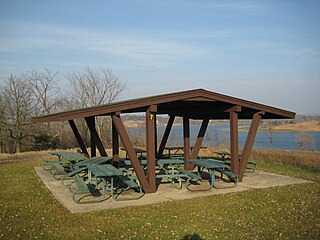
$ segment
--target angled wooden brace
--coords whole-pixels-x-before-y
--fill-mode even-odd
[[[75,120],[68,120],[69,123],[72,130],[77,141],[82,152],[83,153],[87,155],[88,157],[89,155],[88,153],[85,145],[78,130],[74,121]]]
[[[126,150],[133,167],[141,186],[145,192],[146,193],[152,193],[152,189],[150,189],[150,187],[139,160],[135,153],[133,145],[129,138],[128,134],[122,121],[120,115],[116,114],[112,116],[112,120],[117,131],[120,136],[120,138]]]
[[[87,124],[90,131],[91,141],[92,148],[94,148],[94,149],[91,149],[92,153],[92,157],[96,156],[95,151],[95,144],[96,145],[99,151],[101,156],[108,156],[106,151],[104,147],[97,131],[95,127],[95,118],[93,117],[86,117],[85,120]]]
[[[252,148],[257,131],[261,117],[266,113],[264,112],[258,112],[254,114],[253,117],[250,127],[242,154],[240,162],[239,179],[240,183],[242,181],[246,168],[249,158]]]

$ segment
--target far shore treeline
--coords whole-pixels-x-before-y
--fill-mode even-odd
[[[109,103],[114,101],[126,90],[127,84],[120,79],[110,68],[94,69],[88,66],[81,72],[70,72],[66,75],[62,76],[45,68],[39,72],[34,70],[21,74],[12,74],[3,81],[0,82],[0,153],[17,153],[27,151],[53,149],[64,149],[77,147],[78,145],[69,126],[68,122],[34,123],[30,120],[33,117]],[[296,119],[292,120],[267,120],[261,121],[260,130],[270,132],[269,135],[275,131],[289,125],[289,131],[302,131],[308,127],[300,124],[304,122],[312,122],[312,131],[316,131],[320,126],[320,115],[298,115]],[[96,120],[96,127],[103,143],[107,148],[111,145],[111,119],[108,117],[98,117]],[[144,126],[144,116],[135,114],[129,114],[122,116],[126,126],[130,128],[140,127]],[[84,121],[80,119],[76,121],[78,129],[86,145],[88,145],[90,140],[88,129]],[[145,136],[143,131],[128,131],[133,139],[133,142],[139,145],[143,144]],[[302,134],[300,139],[301,149],[308,150],[314,150],[310,147],[306,148],[302,146],[313,146],[312,140],[308,134]],[[165,126],[168,119],[165,115],[157,117],[158,126]],[[225,125],[229,122],[227,121],[217,121],[211,122],[211,125]],[[66,82],[66,86],[62,87],[58,85],[59,80]],[[174,125],[182,125],[181,119],[177,118]],[[239,121],[243,125],[249,124],[251,121]],[[191,125],[199,125],[198,121],[191,121]],[[212,144],[217,145],[224,139],[218,139],[218,142]],[[246,130],[244,125],[240,130]],[[158,133],[160,138],[162,133]]]

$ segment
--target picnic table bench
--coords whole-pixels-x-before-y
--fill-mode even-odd
[[[184,169],[180,168],[178,169],[177,169],[180,174],[184,174],[182,175],[187,178],[186,185],[186,187],[187,189],[192,191],[193,190],[189,188],[190,184],[190,181],[194,181],[197,182],[202,179],[201,178],[199,174],[195,174]]]
[[[77,197],[79,194],[84,195],[82,194],[91,195],[97,195],[95,196],[99,195],[95,193],[97,191],[93,185],[89,183],[89,184],[86,183],[83,178],[79,176],[75,176],[75,182],[74,180],[75,185],[76,185],[72,195],[73,201],[80,204],[81,203],[87,203],[100,202],[104,200],[105,200],[105,194],[104,189],[102,189],[102,193],[100,193],[100,197],[99,197],[94,200],[87,201],[83,202],[80,200],[83,200],[84,197],[79,198]]]
[[[71,184],[67,184],[64,182],[68,179],[73,179],[74,181],[75,176],[80,176],[80,173],[85,172],[83,173],[87,174],[87,171],[88,167],[86,166],[87,167],[82,167],[65,174],[65,175],[62,176],[61,180],[62,184],[65,188],[72,189],[72,185],[74,182],[69,183]]]
[[[44,159],[42,162],[42,166],[44,170],[49,171],[51,171],[53,167],[54,162],[55,163],[64,164],[65,162],[55,159]]]
[[[58,162],[54,162],[52,165],[51,169],[50,167],[50,172],[53,176],[53,177],[58,180],[62,177],[60,176],[63,175],[67,174],[67,172],[65,168],[62,163]],[[58,177],[59,176],[61,177]]]

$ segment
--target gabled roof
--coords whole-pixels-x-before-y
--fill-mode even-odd
[[[201,89],[192,90],[172,93],[122,101],[86,108],[69,111],[43,116],[33,118],[33,122],[40,122],[63,121],[86,117],[111,115],[115,113],[127,113],[144,112],[152,105],[154,105],[153,109],[158,114],[166,114],[178,116],[186,116],[192,119],[201,119],[205,118],[216,119],[229,119],[229,112],[231,108],[237,109],[239,118],[242,119],[251,119],[254,113],[261,111],[265,113],[262,118],[267,119],[277,119],[294,118],[296,113],[285,110],[233,97]]]

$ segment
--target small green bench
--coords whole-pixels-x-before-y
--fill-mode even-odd
[[[44,159],[42,163],[42,166],[44,170],[49,171],[52,169],[54,163],[64,164],[64,162],[58,160],[50,159]]]
[[[232,188],[237,186],[238,184],[238,175],[232,172],[225,169],[219,168],[218,168],[214,170],[221,173],[220,179],[223,179],[223,175],[226,175],[228,178],[229,182],[234,182],[234,185],[232,186],[225,186],[221,188]],[[220,188],[216,186],[214,182],[213,185],[216,188]]]
[[[74,181],[74,176],[81,176],[79,175],[81,172],[85,172],[86,175],[87,173],[87,171],[88,167],[84,167],[80,168],[76,170],[74,170],[62,176],[61,180],[62,184],[65,188],[70,189],[72,184],[73,183],[67,184],[64,182],[67,180],[73,179]]]
[[[195,185],[193,184],[191,184],[190,181],[193,181],[197,183],[197,182],[202,180],[200,175],[193,173],[181,168],[180,168],[178,169],[177,169],[180,173],[184,175],[184,177],[188,178],[186,182],[186,188],[191,191],[206,191],[211,189],[212,188],[212,184],[211,183],[209,187],[202,188],[204,187],[190,188],[191,185]]]
[[[117,194],[112,193],[112,199],[116,200],[117,201],[134,200],[136,200],[142,197],[144,193],[143,193],[142,189],[137,183],[125,176],[118,176],[117,178],[128,187],[124,188],[126,189],[122,189],[122,190],[119,194],[115,193]],[[118,197],[120,196],[122,192],[129,190],[129,189],[133,189],[137,191],[138,193],[138,195],[134,197]],[[115,196],[116,195],[118,196]]]
[[[257,165],[257,163],[253,161],[248,161],[248,164],[252,166],[253,167],[247,168],[246,167],[246,172],[255,172]]]
[[[100,195],[100,197],[98,197],[94,200],[88,200],[82,201],[86,196],[87,195],[92,195],[90,196],[96,195],[93,193],[97,191],[94,187],[93,185],[88,184],[84,181],[82,177],[76,175],[74,178],[75,188],[74,187],[75,191],[73,193],[72,197],[74,202],[79,204],[82,203],[89,203],[100,202],[104,200],[105,200],[105,193],[104,188],[102,188],[102,192]],[[86,195],[79,198],[76,197],[79,195],[79,194],[84,195],[84,194]]]
[[[65,168],[63,164],[64,163],[58,162],[60,163],[56,162],[58,163],[53,163],[52,167],[50,168],[50,172],[53,176],[55,179],[60,180],[63,176],[64,175],[68,173]],[[58,177],[59,176],[61,177]]]

